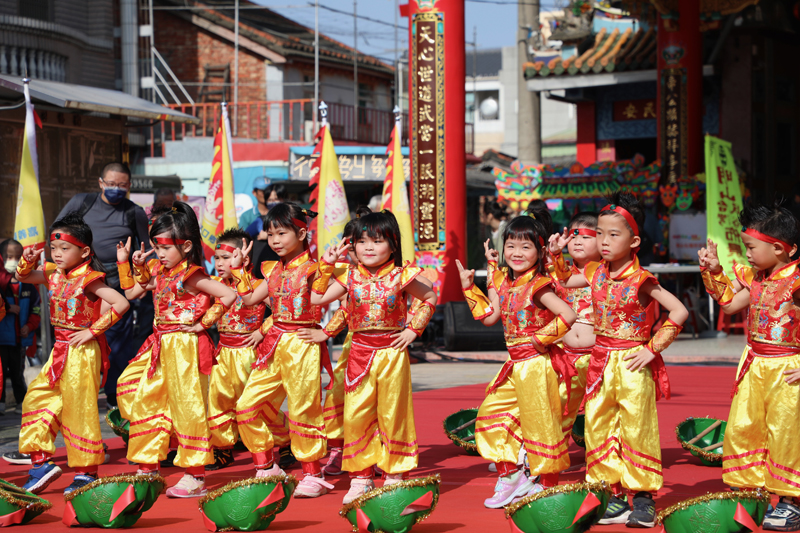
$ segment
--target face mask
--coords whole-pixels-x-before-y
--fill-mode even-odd
[[[19,261],[14,259],[8,259],[7,261],[6,259],[4,266],[7,272],[12,273],[16,272],[16,271]]]
[[[272,209],[281,203],[279,202],[270,202],[265,204],[268,210]]]
[[[122,201],[126,197],[127,193],[126,189],[106,187],[104,191],[105,197],[110,204],[116,204]]]

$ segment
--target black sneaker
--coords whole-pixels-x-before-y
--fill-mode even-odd
[[[64,495],[66,495],[95,481],[96,481],[97,477],[87,474],[75,474],[73,481],[64,491]]]
[[[8,452],[2,455],[2,458],[7,462],[11,464],[26,465],[32,465],[30,454],[23,454],[17,451],[12,452]]]
[[[232,449],[218,449],[214,448],[214,454],[215,462],[210,465],[206,465],[205,469],[208,471],[212,471],[217,470],[228,467],[234,462],[233,451]]]
[[[652,496],[649,492],[637,492],[633,499],[633,510],[627,520],[626,526],[634,528],[651,528],[655,527],[655,521],[656,517],[655,506]]]
[[[174,450],[169,451],[166,459],[160,462],[160,468],[166,468],[175,466],[174,461],[177,455],[177,451]]]
[[[767,530],[788,532],[800,530],[800,508],[792,498],[786,497],[782,497],[773,510],[767,514],[763,522],[762,529]]]
[[[609,501],[607,509],[598,524],[602,525],[613,524],[622,524],[626,523],[628,518],[631,513],[631,510],[626,499],[621,498],[615,495]]]
[[[286,446],[279,449],[279,465],[281,469],[285,470],[289,467],[295,464],[297,461],[293,454],[290,446]]]

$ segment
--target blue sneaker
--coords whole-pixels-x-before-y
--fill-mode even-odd
[[[64,496],[91,483],[97,480],[97,478],[89,474],[75,474],[73,481],[64,491]]]
[[[763,530],[780,531],[787,532],[800,530],[800,508],[792,498],[786,497],[782,497],[773,510],[766,515],[762,526]]]
[[[23,488],[31,493],[38,494],[45,490],[50,484],[61,476],[62,470],[52,461],[47,461],[39,465],[32,467],[29,471],[29,477]]]

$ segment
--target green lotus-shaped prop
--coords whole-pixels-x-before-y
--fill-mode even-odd
[[[372,490],[343,507],[338,514],[350,522],[353,532],[388,533],[406,533],[416,524],[427,518],[433,511],[438,503],[440,476],[436,474],[422,478],[411,479]]]
[[[129,439],[129,428],[130,424],[129,421],[123,418],[119,409],[115,408],[116,409],[109,410],[106,415],[106,421],[108,425],[116,435],[122,437],[123,441],[127,444]]]
[[[0,527],[27,523],[44,512],[52,507],[50,502],[7,481],[0,479]]]
[[[62,522],[68,526],[91,526],[107,528],[132,527],[144,512],[150,509],[166,486],[166,481],[161,476],[141,475],[117,475],[101,478],[64,496],[66,503]]]
[[[700,459],[704,466],[722,467],[722,444],[726,428],[726,422],[711,418],[696,418],[690,417],[677,425],[675,430],[677,438],[683,448]],[[711,431],[693,443],[688,442],[717,422],[722,422]],[[712,447],[718,443],[719,447]]]
[[[603,517],[611,495],[611,489],[604,483],[580,483],[568,485],[560,485],[526,497],[516,503],[506,506],[505,513],[513,533],[583,533]]]
[[[475,441],[475,423],[478,412],[478,408],[461,410],[448,416],[443,423],[445,434],[458,446],[464,449],[468,455],[479,455]],[[470,420],[473,423],[469,424]]]
[[[200,512],[209,531],[233,530],[238,531],[258,531],[266,529],[279,513],[285,510],[298,483],[295,477],[286,474],[260,478],[252,478],[230,483],[221,488],[209,493],[199,501]]]
[[[736,533],[748,529],[752,531],[762,524],[771,497],[766,491],[756,490],[752,491],[722,492],[709,494],[680,502],[660,512],[657,517],[657,523],[662,524],[667,533]]]

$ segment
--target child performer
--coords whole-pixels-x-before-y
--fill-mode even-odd
[[[746,347],[738,369],[729,419],[723,447],[723,481],[732,487],[752,489],[763,487],[780,496],[779,502],[763,521],[762,529],[778,531],[800,531],[800,455],[797,450],[800,439],[800,423],[796,414],[800,411],[800,308],[800,271],[797,260],[790,259],[797,251],[800,234],[800,224],[788,210],[777,206],[772,208],[748,205],[738,216],[742,226],[741,235],[751,267],[734,264],[735,280],[731,281],[722,270],[717,255],[717,246],[709,239],[708,247],[698,251],[704,285],[726,314],[735,314],[749,308]]]
[[[317,215],[287,201],[271,209],[265,218],[269,246],[281,257],[280,261],[264,262],[261,266],[265,282],[254,288],[241,267],[243,257],[251,251],[252,243],[242,250],[235,249],[230,271],[237,281],[237,290],[245,305],[255,305],[269,298],[273,315],[266,321],[272,324],[258,348],[258,359],[236,407],[237,424],[243,441],[252,454],[256,469],[256,478],[283,473],[280,467],[273,462],[274,437],[269,426],[274,425],[284,399],[288,397],[288,417],[292,452],[301,463],[305,475],[295,490],[295,497],[319,497],[334,487],[325,481],[319,461],[326,453],[325,428],[322,411],[321,384],[321,367],[325,362],[330,375],[334,375],[327,357],[327,344],[305,343],[299,336],[299,329],[319,326],[321,309],[310,301],[312,283],[317,274],[318,263],[311,258],[307,243],[307,218]]]
[[[490,249],[486,241],[488,299],[474,284],[474,270],[466,270],[457,262],[463,288],[474,317],[490,327],[501,319],[510,357],[486,389],[486,397],[479,410],[475,431],[476,443],[482,457],[495,463],[499,476],[494,495],[483,502],[487,508],[501,508],[517,498],[557,485],[560,472],[569,466],[568,441],[561,430],[561,405],[558,379],[550,361],[549,346],[565,335],[577,318],[571,308],[554,293],[551,279],[544,273],[545,241],[546,230],[543,224],[531,216],[519,216],[511,221],[505,228],[503,251],[508,268],[499,269],[497,263],[498,251]],[[531,474],[540,478],[536,485],[528,479],[517,463],[522,443],[527,451]]]
[[[69,493],[96,480],[98,468],[104,461],[105,455],[100,428],[97,402],[102,372],[104,380],[108,367],[108,348],[103,333],[121,318],[130,307],[124,297],[104,283],[105,275],[92,250],[93,232],[76,213],[69,213],[52,225],[49,245],[54,263],[47,263],[42,270],[34,270],[38,254],[31,248],[25,250],[17,268],[17,279],[24,283],[47,284],[50,294],[50,310],[51,322],[55,329],[55,344],[50,358],[29,388],[23,402],[23,412],[19,441],[21,454],[30,454],[33,466],[23,488],[38,494],[61,475],[61,469],[51,460],[55,450],[54,441],[60,426],[67,448],[67,464],[75,470],[73,482],[64,492]]]
[[[353,335],[345,376],[344,441],[343,469],[351,474],[351,486],[344,498],[345,505],[372,488],[373,466],[377,464],[385,473],[385,485],[397,483],[418,464],[418,454],[411,393],[411,382],[407,346],[423,332],[435,309],[436,295],[427,284],[417,279],[422,270],[418,267],[403,264],[400,231],[395,217],[390,211],[384,211],[359,217],[353,236],[358,264],[351,266],[334,278],[336,282],[328,286],[328,281],[334,273],[336,258],[349,247],[346,242],[326,250],[320,269],[321,275],[314,284],[312,302],[323,305],[347,294],[348,323]],[[407,324],[407,294],[424,302]]]
[[[206,412],[206,397],[207,381],[213,362],[213,345],[204,328],[209,320],[202,315],[209,309],[212,297],[216,297],[227,309],[235,302],[235,296],[228,287],[208,277],[203,271],[200,232],[196,216],[190,206],[182,202],[175,202],[173,209],[157,218],[150,229],[150,236],[155,246],[150,252],[136,251],[132,258],[136,286],[126,291],[126,298],[137,298],[149,290],[154,291],[155,317],[154,332],[131,363],[133,365],[145,358],[149,361],[139,380],[130,410],[130,436],[127,459],[139,463],[139,473],[157,473],[160,460],[166,459],[172,430],[178,438],[178,449],[174,464],[187,470],[179,483],[167,490],[167,497],[199,497],[205,494],[204,466],[213,462]],[[118,249],[118,265],[121,280],[128,277],[127,248]],[[157,269],[147,270],[146,259],[153,253],[157,254],[160,264]]]
[[[562,372],[562,381],[559,388],[563,410],[562,428],[566,437],[570,434],[584,397],[588,367],[595,341],[594,328],[594,317],[591,291],[591,287],[565,288],[563,284],[572,275],[582,276],[585,266],[591,262],[598,262],[602,259],[598,250],[596,237],[597,213],[581,212],[573,216],[563,235],[555,234],[550,238],[550,251],[555,267],[553,274],[557,281],[555,288],[556,294],[568,304],[578,316],[576,322],[562,340],[551,348],[551,356],[554,361],[560,360],[556,368]],[[561,252],[566,245],[572,260],[572,266],[567,269]]]
[[[585,265],[582,276],[573,275],[566,284],[566,288],[591,287],[595,321],[594,332],[596,336],[588,371],[585,401],[587,481],[596,482],[604,480],[612,484],[614,495],[600,524],[625,524],[629,527],[655,527],[654,493],[663,486],[656,400],[662,396],[670,398],[669,383],[661,354],[676,338],[688,316],[686,309],[676,297],[661,287],[654,276],[640,267],[636,252],[641,244],[640,229],[644,223],[644,210],[632,194],[618,192],[611,197],[611,203],[600,211],[597,227],[597,243],[604,261]],[[668,320],[650,337],[655,320],[655,301],[669,312]],[[633,510],[628,504],[623,488],[633,493]]]

